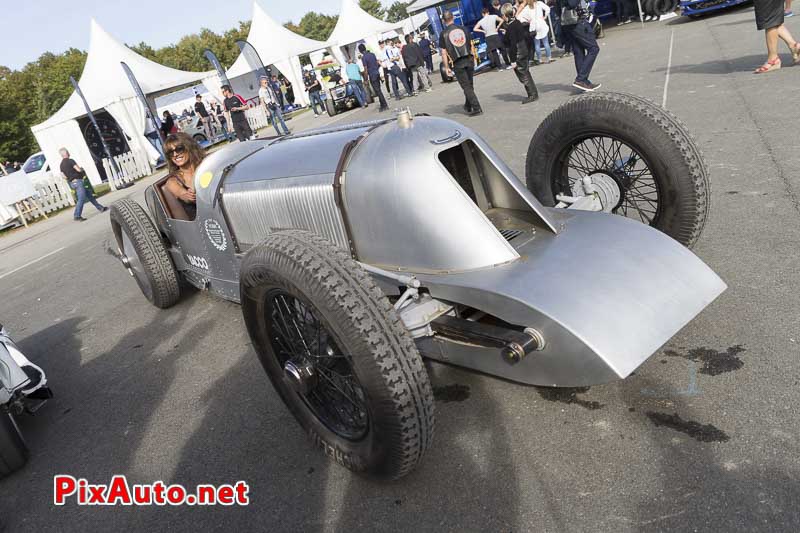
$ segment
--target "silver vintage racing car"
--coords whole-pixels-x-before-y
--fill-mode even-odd
[[[165,309],[178,301],[184,283],[241,304],[251,341],[270,379],[293,415],[329,456],[354,471],[381,478],[399,478],[415,468],[433,436],[433,397],[422,356],[528,384],[558,387],[592,385],[626,377],[725,290],[725,283],[688,249],[700,236],[708,210],[709,188],[705,163],[685,127],[672,115],[639,96],[605,93],[576,97],[555,110],[536,131],[529,147],[524,183],[473,130],[451,120],[402,112],[391,118],[233,145],[207,157],[196,172],[197,214],[193,221],[159,181],[145,191],[149,214],[130,199],[112,205],[111,220],[120,258],[150,302]]]

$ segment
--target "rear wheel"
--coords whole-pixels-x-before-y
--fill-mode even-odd
[[[580,179],[589,176],[614,202],[607,210],[642,222],[660,230],[688,247],[694,245],[703,230],[709,210],[710,187],[706,165],[701,152],[683,124],[670,113],[646,99],[633,95],[603,92],[576,97],[556,109],[543,121],[532,138],[526,161],[527,186],[544,205],[554,206],[558,194],[572,195],[580,185]]]
[[[12,415],[6,412],[0,411],[0,478],[4,478],[22,467],[27,461],[29,453],[21,434]]]
[[[208,139],[204,136],[206,135],[199,134],[195,134],[193,137],[195,141],[199,143],[206,142],[207,140]]]
[[[337,462],[356,472],[379,478],[398,479],[414,469],[431,443],[434,425],[432,392],[426,371],[413,340],[398,318],[391,304],[365,271],[345,253],[318,236],[302,231],[285,231],[273,234],[247,254],[242,265],[241,287],[243,315],[254,347],[269,378],[290,410],[315,443]]]
[[[112,227],[118,246],[121,260],[134,278],[145,296],[152,304],[160,308],[170,307],[178,301],[180,292],[176,270],[157,230],[141,206],[133,200],[125,199],[112,204],[110,215]]]

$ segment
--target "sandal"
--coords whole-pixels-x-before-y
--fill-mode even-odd
[[[793,64],[798,65],[796,64],[800,64],[800,42],[795,42],[795,44],[792,50]]]
[[[776,70],[781,68],[781,61],[779,57],[777,57],[769,62],[769,60],[764,64],[755,70],[754,73],[761,74]]]

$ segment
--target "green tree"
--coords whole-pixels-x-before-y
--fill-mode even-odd
[[[385,11],[380,1],[381,0],[359,0],[359,6],[365,11],[374,17],[379,19],[384,20]]]
[[[397,0],[389,6],[386,12],[386,21],[391,22],[398,22],[405,19],[409,16],[407,13],[406,9],[412,2],[405,2]]]
[[[338,16],[334,16],[313,12],[307,12],[296,26],[290,21],[283,25],[299,34],[311,39],[322,41],[326,41],[331,34],[338,20]]]

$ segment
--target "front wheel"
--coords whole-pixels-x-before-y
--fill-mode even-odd
[[[180,296],[180,290],[177,273],[171,258],[164,245],[159,233],[142,207],[133,200],[124,199],[112,204],[110,214],[111,225],[118,247],[121,260],[136,281],[145,297],[156,307],[167,308],[177,303]]]
[[[332,97],[329,97],[325,99],[325,107],[328,114],[332,117],[336,115],[337,111],[334,103]]]
[[[12,415],[0,410],[0,479],[9,475],[23,466],[27,462],[28,454],[28,450],[20,432]]]
[[[606,210],[639,221],[660,230],[687,247],[692,247],[702,233],[710,206],[710,186],[707,167],[701,152],[681,121],[664,109],[645,99],[634,95],[604,92],[584,95],[572,99],[555,110],[542,122],[531,140],[526,161],[526,185],[542,204],[554,207],[557,195],[573,195],[579,188],[581,178],[590,177],[615,201]]]
[[[413,340],[385,296],[362,267],[341,250],[319,237],[305,231],[282,231],[271,235],[244,257],[241,272],[241,294],[243,314],[253,345],[268,376],[289,409],[314,442],[330,457],[350,470],[377,478],[398,479],[414,469],[431,443],[434,423],[432,391],[426,371]]]

